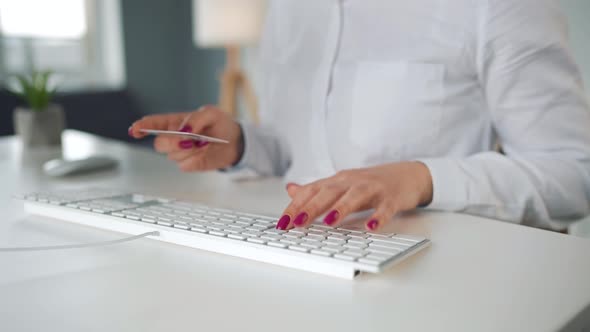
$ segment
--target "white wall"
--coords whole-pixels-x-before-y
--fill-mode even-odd
[[[590,0],[561,0],[562,4],[570,22],[570,37],[575,56],[583,75],[586,86],[586,90],[590,92]]]

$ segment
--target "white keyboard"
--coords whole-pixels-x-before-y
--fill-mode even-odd
[[[361,272],[378,273],[429,245],[430,241],[424,237],[398,234],[377,234],[366,232],[361,228],[348,226],[333,228],[317,222],[307,228],[282,231],[275,228],[277,217],[266,216],[223,209],[158,197],[101,190],[91,190],[82,192],[32,193],[19,197],[25,200],[25,209],[28,213],[60,219],[81,224],[128,234],[137,234],[156,230],[161,235],[149,237],[154,239],[195,248],[318,273],[351,279]]]

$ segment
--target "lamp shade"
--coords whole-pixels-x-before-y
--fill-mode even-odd
[[[246,45],[255,43],[259,37],[264,18],[266,0],[193,0],[193,34],[195,43],[199,46],[204,47],[223,47],[231,45]]]

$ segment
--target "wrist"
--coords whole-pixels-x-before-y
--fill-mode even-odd
[[[433,185],[432,176],[428,167],[424,163],[417,161],[415,163],[418,174],[417,178],[420,179],[420,184],[419,186],[420,190],[419,201],[418,207],[424,207],[428,205],[432,202],[433,196]]]
[[[236,166],[242,159],[244,154],[245,148],[245,142],[243,130],[242,126],[238,123],[236,123],[238,129],[238,133],[235,145],[235,152],[234,156],[233,161],[230,166]]]

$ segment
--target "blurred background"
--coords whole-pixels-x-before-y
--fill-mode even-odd
[[[226,60],[225,49],[205,47],[196,36],[199,17],[197,0],[0,0],[0,85],[8,84],[14,75],[42,69],[51,69],[59,88],[55,101],[65,108],[68,127],[122,140],[128,140],[126,130],[130,123],[144,114],[190,110],[207,103],[217,103],[219,95],[219,79]],[[570,21],[571,39],[574,51],[588,86],[590,79],[590,0],[561,0]],[[0,135],[13,135],[12,112],[19,100],[3,90],[0,94]],[[256,82],[256,46],[248,46],[240,56],[240,61]]]

